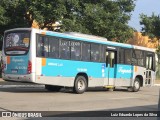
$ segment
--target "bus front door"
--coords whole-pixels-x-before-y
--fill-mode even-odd
[[[106,55],[105,53],[106,61],[106,68],[105,72],[106,76],[105,83],[107,85],[114,85],[115,79],[115,74],[116,60],[116,51],[106,50]]]
[[[152,85],[155,78],[152,77],[154,77],[153,73],[154,75],[154,64],[153,59],[154,61],[153,56],[154,55],[147,55],[146,58],[146,73],[145,86],[146,86],[150,85],[148,86]]]

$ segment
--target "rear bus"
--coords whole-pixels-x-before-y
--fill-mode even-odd
[[[32,34],[32,29],[30,28],[16,28],[18,29],[13,29],[5,31],[4,36],[2,54],[2,78],[5,80],[9,81],[28,82],[34,82],[34,73],[32,70],[32,61],[33,59],[31,51],[32,47],[33,47],[32,44],[31,38],[33,37]]]

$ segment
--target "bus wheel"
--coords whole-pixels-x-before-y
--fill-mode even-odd
[[[53,91],[57,92],[60,91],[61,87],[59,86],[47,85],[45,85],[45,89],[47,89],[49,91]]]
[[[135,92],[139,91],[140,87],[140,81],[137,77],[134,82],[133,91]]]
[[[140,82],[139,78],[135,78],[135,80],[133,86],[134,87],[130,87],[129,86],[128,91],[137,92],[139,91],[140,87]]]
[[[85,77],[83,76],[80,76],[76,77],[76,78],[74,86],[74,92],[78,94],[81,94],[85,92],[87,88],[87,82]]]

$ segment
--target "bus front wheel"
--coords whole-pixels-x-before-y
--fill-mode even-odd
[[[45,89],[47,89],[49,91],[53,91],[57,92],[60,91],[61,87],[59,86],[47,85],[45,85]]]
[[[139,91],[140,87],[140,82],[139,78],[135,78],[135,80],[133,86],[134,87],[130,87],[129,86],[128,91],[137,92]]]
[[[74,89],[73,89],[75,93],[80,94],[84,93],[86,91],[87,87],[87,81],[85,77],[83,76],[78,76],[77,78],[76,76],[74,87]]]

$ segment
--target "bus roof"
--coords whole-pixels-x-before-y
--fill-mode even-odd
[[[89,35],[85,34],[79,34],[78,32],[78,34],[74,32],[66,33],[61,33],[52,31],[48,31],[34,28],[13,28],[15,29],[6,30],[5,32],[15,31],[22,30],[34,30],[38,32],[36,33],[43,34],[45,33],[47,35],[59,37],[72,39],[77,40],[85,41],[87,42],[91,42],[105,44],[117,47],[121,47],[119,46],[129,48],[133,48],[132,45],[121,43],[119,43],[111,41],[107,41],[107,39],[102,37]]]
[[[84,41],[88,42],[92,42],[97,43],[105,44],[117,47],[121,47],[119,46],[129,48],[133,48],[132,45],[121,43],[110,41],[106,41],[108,40],[103,38],[103,40],[101,37],[98,39],[97,40],[95,36],[89,37],[84,37],[84,33],[83,35],[76,35],[65,33],[61,33],[50,31],[40,31],[42,32],[46,32],[46,35],[49,35],[58,37],[67,38],[71,39]],[[88,36],[87,34],[86,36]]]
[[[144,50],[154,52],[157,50],[153,48],[142,47],[142,46],[133,45],[133,48],[136,49]]]
[[[64,32],[67,34],[77,37],[82,37],[88,39],[93,39],[106,42],[107,40],[108,42],[107,38],[98,36],[90,35],[76,32]]]
[[[31,31],[33,29],[31,28],[13,28],[15,29],[11,29],[4,31],[7,32],[14,31],[15,30],[16,31],[21,30],[19,31],[23,30],[27,30]]]
[[[7,32],[17,30],[33,30],[38,31],[36,32],[40,34],[45,33],[47,35],[59,37],[72,39],[76,40],[80,40],[88,42],[92,42],[97,43],[106,44],[111,46],[120,47],[131,48],[145,50],[153,52],[155,52],[155,49],[145,47],[133,45],[122,43],[120,43],[112,41],[107,41],[107,38],[97,36],[85,34],[73,32],[60,33],[58,32],[48,31],[39,29],[31,28],[15,28],[13,29],[8,30],[4,31]]]

